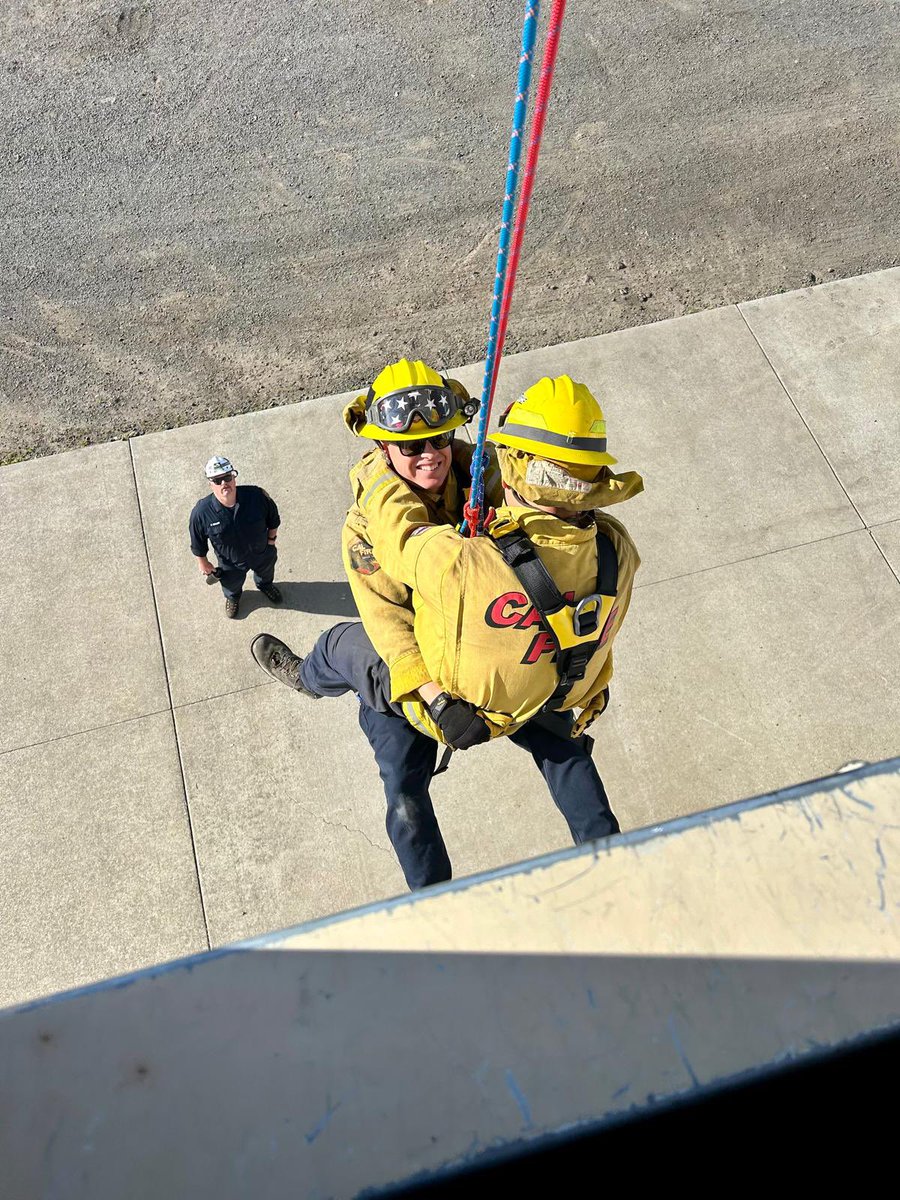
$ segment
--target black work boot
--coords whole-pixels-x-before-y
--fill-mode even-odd
[[[264,671],[279,682],[314,699],[318,699],[322,697],[308,688],[301,681],[301,671],[303,658],[294,655],[286,644],[274,636],[263,633],[255,637],[251,643],[251,654]]]
[[[232,597],[225,597],[225,612],[226,618],[233,619],[237,617],[239,610],[240,596]]]
[[[272,582],[257,585],[258,590],[262,593],[274,604],[278,604],[282,603],[283,597],[281,590]]]

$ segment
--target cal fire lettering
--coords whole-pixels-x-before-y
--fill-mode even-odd
[[[519,592],[507,592],[498,597],[489,604],[485,614],[485,621],[491,627],[502,628],[528,629],[540,624],[540,613],[530,602],[527,596]],[[533,665],[545,654],[555,654],[555,641],[548,631],[540,631],[535,636],[522,660],[522,664]],[[574,603],[574,591],[570,591],[565,594],[565,599],[570,603]]]
[[[527,652],[521,661],[523,665],[531,665],[538,661],[541,655],[547,653],[553,654],[555,651],[555,643],[550,634],[545,631],[541,631],[534,638]]]
[[[599,646],[602,648],[606,643],[614,626],[618,613],[618,606],[614,606],[611,611],[599,641]]]
[[[519,610],[528,606],[527,596],[517,592],[507,592],[494,600],[489,606],[485,615],[485,620],[488,625],[495,628],[517,627],[524,614]]]

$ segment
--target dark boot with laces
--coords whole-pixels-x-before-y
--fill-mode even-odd
[[[234,619],[238,616],[240,599],[240,596],[232,597],[230,596],[225,598],[225,612],[226,618]]]
[[[312,691],[302,683],[301,676],[303,658],[293,654],[287,645],[279,639],[271,635],[263,633],[255,637],[251,643],[251,654],[263,670],[277,681],[314,699],[320,699],[320,695]]]
[[[278,604],[282,603],[283,597],[281,590],[272,582],[257,585],[259,591],[265,595],[273,604]]]

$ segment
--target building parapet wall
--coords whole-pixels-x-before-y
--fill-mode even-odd
[[[0,1013],[0,1153],[8,1195],[142,1200],[166,1195],[347,1197],[424,1177],[636,1114],[824,1053],[900,1024],[900,946],[896,864],[900,850],[900,759],[568,852]]]

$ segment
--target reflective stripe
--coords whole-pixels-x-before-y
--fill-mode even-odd
[[[402,705],[404,714],[409,722],[416,728],[424,734],[434,740],[434,736],[428,729],[419,719],[416,713],[413,703],[409,701],[405,701]]]
[[[370,486],[363,496],[360,502],[360,507],[365,507],[375,491],[387,483],[394,477],[393,472],[387,471],[377,478]]]
[[[499,431],[499,437],[510,436],[556,446],[573,448],[580,450],[601,452],[605,453],[607,448],[607,439],[603,437],[576,437],[559,434],[530,427],[514,425],[507,422]]]

